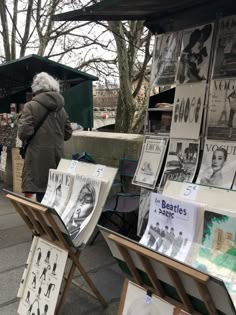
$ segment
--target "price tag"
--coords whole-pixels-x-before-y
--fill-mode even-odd
[[[71,161],[68,167],[68,172],[74,172],[75,171],[78,164],[78,161],[74,160],[71,160]]]
[[[152,296],[152,292],[148,290],[147,291],[147,292],[145,296],[145,302],[146,304],[150,304],[151,302]]]
[[[194,184],[185,184],[185,186],[184,186],[180,195],[180,197],[189,199],[194,200],[196,199],[198,191],[198,186]]]
[[[96,165],[96,167],[94,175],[95,177],[99,177],[99,178],[103,177],[104,172],[105,168],[105,166],[103,165]]]

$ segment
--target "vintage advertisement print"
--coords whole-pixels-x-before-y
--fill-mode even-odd
[[[177,84],[181,84],[198,82],[206,80],[208,75],[209,62],[211,49],[212,39],[214,24],[208,24],[203,26],[199,26],[196,28],[187,30],[183,32],[182,44],[179,65],[177,73]]]
[[[202,119],[203,109],[205,99],[206,85],[203,83],[199,84],[189,85],[181,85],[176,87],[175,97],[174,104],[174,109],[172,119],[170,134],[171,138],[196,139],[200,138],[199,137]]]
[[[132,183],[133,184],[141,186],[152,189],[155,187],[161,167],[168,142],[168,138],[159,137],[155,136],[145,136],[143,145],[137,168],[135,174],[133,178]]]
[[[216,53],[215,58],[213,72],[213,78],[219,78],[232,77],[236,76],[236,15],[228,17],[219,20],[219,26],[218,31],[217,42],[215,50]]]
[[[236,143],[234,142],[208,140],[207,140],[206,139],[204,148],[203,157],[199,174],[196,183],[200,184],[222,188],[231,189],[235,177],[236,167]]]
[[[211,139],[225,139],[236,140],[236,85],[236,77],[231,79],[212,80],[211,85],[209,104],[208,115],[208,126],[207,137]]]
[[[24,286],[23,291],[18,310],[18,314],[22,315],[31,314],[44,314],[51,315],[55,314],[55,310],[62,280],[66,263],[68,252],[41,238],[38,238],[36,246],[33,253],[31,253],[32,257],[27,276]]]
[[[174,180],[182,182],[191,182],[195,175],[196,169],[198,164],[199,150],[199,140],[189,140],[175,139],[171,139],[165,167],[160,184],[159,188],[162,190],[164,187],[167,180]]]
[[[169,197],[155,193],[151,193],[151,204],[149,214],[148,225],[142,238],[140,243],[154,250],[181,261],[185,261],[190,249],[195,236],[196,216],[196,212],[200,210],[201,206],[200,204]]]
[[[162,86],[174,84],[177,71],[178,57],[179,57],[181,44],[182,32],[174,32],[172,33],[168,33],[161,35],[157,35],[155,38],[155,42],[154,47],[152,68],[151,79],[151,86]]]
[[[201,247],[200,247],[194,266],[201,271],[208,273],[223,280],[235,305],[236,305],[236,237],[235,239],[236,231],[236,217],[232,217],[225,215],[208,211],[205,211],[204,218],[204,227]]]
[[[154,294],[147,295],[147,290],[140,286],[130,281],[126,280],[122,293],[121,301],[119,307],[118,315],[159,315],[163,314],[168,315],[174,315],[174,311],[175,307],[171,304],[163,300]],[[179,312],[175,314],[179,314]]]

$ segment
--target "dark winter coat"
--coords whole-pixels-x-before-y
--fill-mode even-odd
[[[22,177],[22,192],[44,193],[46,190],[49,168],[56,168],[64,153],[64,141],[69,140],[72,134],[72,129],[66,112],[64,108],[64,100],[61,94],[54,92],[44,92],[37,95],[29,102],[25,104],[23,112],[18,125],[18,136],[23,141],[27,140],[33,133],[35,128],[48,109],[50,113],[33,138],[30,142],[26,154]]]

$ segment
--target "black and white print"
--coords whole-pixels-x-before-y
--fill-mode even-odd
[[[235,177],[236,167],[236,142],[221,141],[211,140],[206,140],[204,148],[203,157],[199,174],[196,182],[203,185],[229,189],[231,189]]]
[[[133,178],[132,183],[133,184],[141,186],[152,189],[155,187],[161,167],[168,142],[168,138],[161,137],[155,136],[145,136],[143,144],[141,153],[135,174]]]
[[[175,180],[181,182],[191,182],[195,175],[198,162],[199,152],[199,140],[189,140],[175,139],[171,139],[165,167],[160,184],[159,188],[162,190],[164,187],[167,180]]]
[[[154,250],[181,261],[185,261],[190,249],[195,236],[196,213],[201,207],[201,205],[196,203],[179,200],[175,198],[169,197],[155,193],[151,193],[151,204],[149,214],[148,224],[140,243]]]
[[[220,19],[219,22],[217,41],[215,52],[215,56],[213,72],[213,78],[223,78],[236,76],[236,15]]]
[[[54,315],[55,310],[66,263],[68,254],[68,252],[41,238],[37,238],[37,243],[34,249],[34,252],[29,254],[32,256],[31,262],[27,271],[27,277],[25,277],[25,281],[18,309],[18,314],[22,315],[29,314],[33,314]]]
[[[202,83],[197,84],[189,85],[180,85],[176,87],[175,97],[174,104],[170,134],[171,138],[196,139],[200,138],[199,137],[202,119],[203,109],[205,100],[206,84]]]
[[[141,237],[144,233],[148,222],[149,211],[150,207],[151,195],[152,190],[145,188],[141,188],[140,192],[139,207],[138,223],[137,230],[137,235]]]
[[[182,44],[179,63],[177,74],[177,84],[181,84],[198,82],[207,80],[211,47],[214,24],[208,24],[207,25],[199,26],[193,29],[189,29],[183,32]]]
[[[207,126],[208,124],[207,134],[207,138],[211,139],[215,139],[236,140],[236,85],[236,77],[231,79],[222,79],[212,80],[211,84],[210,93],[208,112],[208,119]]]
[[[178,58],[180,53],[181,42],[182,32],[175,32],[171,33],[167,33],[162,35],[157,35],[155,39],[154,49],[153,54],[153,60],[151,76],[151,86],[167,86],[175,83],[175,79],[177,71]]]

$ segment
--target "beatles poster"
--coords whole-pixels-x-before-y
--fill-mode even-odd
[[[195,28],[187,30],[183,32],[182,44],[177,75],[177,84],[181,84],[198,82],[206,80],[208,76],[208,72],[212,41],[212,38],[214,26],[213,24],[206,24],[208,25],[199,26]]]
[[[151,86],[155,85],[162,86],[166,86],[174,84],[177,71],[178,57],[179,57],[181,44],[182,32],[174,32],[155,36],[155,41],[153,55],[153,59],[151,77]]]
[[[170,134],[171,138],[195,139],[199,139],[200,130],[201,126],[203,110],[205,100],[206,84],[202,83],[191,85],[180,85],[176,87],[173,113]]]
[[[201,246],[198,253],[194,266],[196,268],[203,272],[208,273],[213,276],[223,280],[234,303],[236,306],[236,217],[229,216],[230,212],[222,211],[223,213],[220,214],[209,211],[205,211],[204,218],[204,226]]]
[[[157,193],[151,193],[151,203],[149,215],[148,225],[142,238],[140,243],[156,251],[183,262],[185,261],[195,237],[196,213],[203,207],[199,204],[161,195]]]
[[[195,175],[196,169],[198,164],[199,150],[199,140],[189,140],[175,139],[171,139],[169,146],[169,149],[166,161],[165,168],[161,180],[159,187],[161,191],[164,187],[167,180],[175,180],[181,182],[192,182]]]
[[[213,78],[220,78],[231,77],[236,76],[236,15],[220,19],[219,22],[217,41],[215,52],[216,52],[215,57],[213,72]]]
[[[199,174],[196,182],[203,185],[229,189],[231,189],[234,181],[236,169],[236,143],[234,142],[211,140],[206,140]]]
[[[167,146],[168,142],[168,138],[166,138],[155,136],[145,136],[143,145],[141,153],[135,174],[132,181],[132,184],[141,186],[152,189],[155,187],[162,164],[164,156]]]
[[[207,136],[208,138],[217,139],[225,139],[236,140],[236,115],[235,117],[236,110],[236,78],[230,79],[222,79],[212,80],[211,85],[209,102],[208,115],[208,119],[207,126],[208,124]]]

